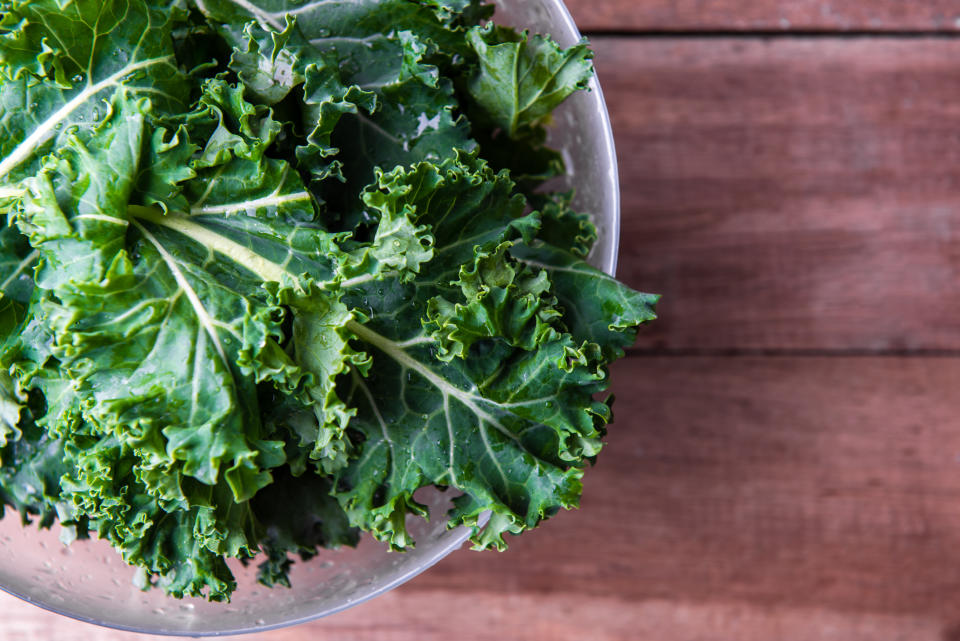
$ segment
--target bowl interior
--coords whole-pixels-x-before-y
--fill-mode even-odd
[[[0,521],[0,588],[37,605],[77,619],[131,631],[176,635],[222,635],[266,630],[329,615],[376,596],[412,578],[463,544],[468,533],[462,529],[447,531],[443,517],[451,497],[440,492],[426,491],[417,497],[429,504],[436,519],[430,523],[412,519],[409,524],[418,546],[407,553],[391,553],[376,542],[365,538],[357,548],[326,552],[309,562],[294,564],[291,589],[267,589],[255,583],[255,567],[232,566],[240,585],[231,604],[212,604],[198,599],[172,600],[156,590],[144,593],[133,587],[134,570],[126,566],[109,545],[99,541],[76,542],[68,547],[60,543],[56,525],[53,531],[39,531],[33,526],[22,527],[14,514]],[[615,152],[606,108],[598,85],[594,81],[591,93],[580,92],[563,106],[557,116],[551,143],[563,152],[570,171],[566,187],[577,187],[576,207],[591,213],[599,229],[600,240],[591,257],[592,264],[612,274],[615,270],[619,232],[619,195]],[[561,0],[498,0],[497,20],[551,35],[565,47],[575,43],[580,37]]]

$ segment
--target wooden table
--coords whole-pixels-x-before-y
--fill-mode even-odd
[[[960,7],[955,0],[709,0],[569,0],[582,26],[592,37],[620,148],[624,193],[621,277],[637,288],[665,293],[661,319],[614,370],[618,418],[601,461],[588,475],[583,507],[518,540],[502,555],[461,551],[428,573],[374,602],[313,625],[250,637],[265,641],[515,641],[894,641],[960,641],[960,164]],[[0,639],[112,640],[135,637],[70,622],[2,596]]]

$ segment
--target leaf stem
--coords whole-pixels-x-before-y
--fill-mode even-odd
[[[139,206],[129,206],[128,211],[137,218],[172,229],[199,242],[214,251],[223,255],[257,275],[264,281],[286,283],[284,277],[295,278],[280,265],[266,259],[250,249],[200,225],[181,214],[171,212],[166,214],[155,208]]]
[[[66,121],[72,113],[89,100],[107,88],[118,85],[124,77],[139,70],[162,63],[170,64],[172,60],[172,55],[158,58],[144,60],[129,64],[113,74],[97,83],[86,87],[44,121],[6,157],[0,163],[0,178],[4,177],[21,164],[56,132],[57,126]]]
[[[27,190],[17,187],[4,186],[0,188],[0,199],[17,198],[25,194]]]
[[[296,282],[296,277],[283,267],[264,258],[253,251],[198,224],[185,215],[177,213],[166,214],[155,208],[139,206],[130,206],[129,211],[134,217],[169,228],[193,239],[261,277],[265,281],[284,283]],[[456,387],[435,373],[428,367],[405,352],[405,346],[387,338],[352,319],[345,326],[358,337],[373,346],[405,368],[416,372],[434,386],[445,396],[454,397],[481,418],[503,431],[504,429],[496,419],[481,409],[476,403],[482,399]],[[359,282],[366,277],[354,279]]]

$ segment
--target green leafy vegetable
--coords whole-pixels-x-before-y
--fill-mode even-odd
[[[186,108],[183,75],[178,67],[170,36],[173,24],[183,13],[176,4],[128,0],[122,3],[87,0],[65,3],[54,0],[14,0],[0,5],[0,77],[3,83],[0,96],[0,179],[7,185],[32,174],[43,156],[63,143],[65,135],[89,136],[114,98],[137,96],[149,97],[156,109],[178,111]]]
[[[470,95],[493,122],[512,138],[541,125],[557,106],[576,90],[585,89],[592,70],[590,62],[593,54],[583,42],[565,51],[546,36],[519,34],[509,29],[490,24],[486,28],[474,27],[469,31],[468,39],[477,56],[479,64],[469,80]]]
[[[639,325],[653,319],[657,297],[635,292],[584,262],[597,236],[588,216],[571,210],[571,195],[543,193],[542,182],[564,170],[559,154],[543,146],[549,115],[572,92],[585,88],[592,72],[586,44],[563,50],[549,39],[482,23],[492,10],[477,0],[73,0],[3,0],[0,11],[0,239],[0,501],[44,528],[59,520],[68,539],[95,536],[109,540],[145,580],[172,595],[226,600],[237,586],[225,560],[259,560],[261,583],[289,585],[290,554],[309,559],[321,548],[355,544],[362,530],[400,551],[414,545],[405,518],[428,512],[413,496],[423,487],[451,488],[456,497],[447,523],[470,527],[477,548],[505,548],[505,535],[520,533],[579,500],[585,466],[599,453],[611,410],[600,395],[608,386],[607,366],[633,342]]]

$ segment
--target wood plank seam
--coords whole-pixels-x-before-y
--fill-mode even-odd
[[[635,347],[626,350],[626,358],[653,358],[665,356],[683,358],[715,357],[736,358],[770,357],[779,358],[820,358],[824,357],[847,358],[866,358],[881,357],[904,358],[936,358],[951,359],[960,358],[960,350],[940,349],[897,349],[879,350],[848,348],[809,349],[771,348],[679,348]]]
[[[918,39],[932,39],[955,40],[960,39],[960,32],[949,32],[933,30],[907,30],[889,31],[864,29],[853,31],[841,31],[825,29],[790,30],[762,29],[741,30],[721,29],[672,31],[667,29],[605,29],[583,29],[582,34],[587,37],[658,38],[694,39],[701,38],[775,38],[779,39],[804,38],[854,39],[861,38]]]
[[[865,31],[888,32],[913,31],[957,32],[960,28],[960,9],[955,0],[925,0],[918,2],[903,0],[852,0],[844,2],[830,2],[823,0],[674,0],[564,0],[583,31],[622,30],[683,31],[726,30],[740,32],[756,30],[783,31],[832,31],[838,33]]]
[[[597,64],[618,144],[623,190],[620,278],[636,289],[662,294],[658,320],[642,330],[638,346],[650,350],[855,350],[861,354],[954,353],[960,349],[960,298],[955,295],[960,265],[960,184],[955,168],[960,161],[960,71],[960,40],[875,38],[693,39],[596,38]]]

